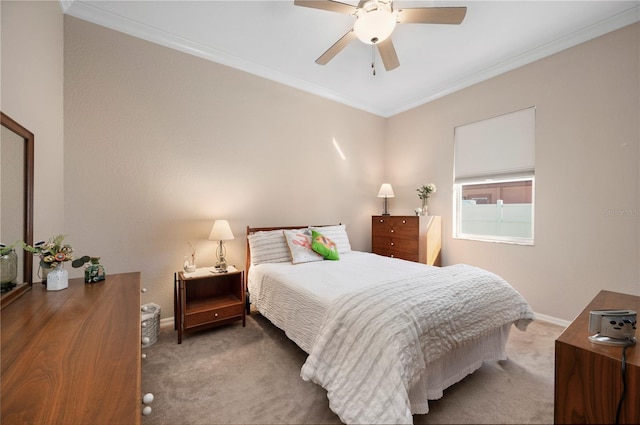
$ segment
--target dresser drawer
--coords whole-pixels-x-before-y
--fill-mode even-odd
[[[418,252],[419,247],[419,243],[417,238],[413,239],[403,239],[395,237],[390,237],[382,236],[374,239],[372,248],[375,253],[378,253],[378,250],[388,250],[391,252]]]
[[[383,256],[400,259],[417,262],[419,261],[418,253],[414,252],[408,252],[400,251],[384,248],[380,248],[380,249],[372,251],[376,254]]]
[[[417,239],[419,234],[419,224],[418,217],[378,217],[373,220],[372,225],[372,232],[373,236],[393,236],[397,238],[410,238]]]
[[[185,314],[185,322],[184,324],[185,328],[189,328],[237,317],[242,317],[244,308],[243,303],[239,302],[238,304],[220,308],[213,309],[206,311]]]

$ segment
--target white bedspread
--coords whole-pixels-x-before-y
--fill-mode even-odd
[[[440,268],[423,268],[419,274],[413,273],[399,280],[382,282],[366,289],[344,294],[332,303],[301,373],[303,379],[316,382],[327,390],[331,408],[346,423],[412,423],[412,411],[409,399],[409,390],[413,383],[420,379],[428,363],[438,359],[448,352],[489,334],[494,329],[513,322],[522,330],[535,317],[529,306],[519,293],[503,280],[492,273],[466,265],[458,265]]]
[[[326,388],[332,410],[345,422],[403,422],[412,423],[411,413],[428,413],[427,399],[441,398],[443,390],[478,368],[483,362],[507,358],[503,348],[512,322],[522,328],[533,315],[528,305],[512,287],[495,275],[473,267],[459,265],[438,268],[357,251],[341,254],[340,261],[322,261],[302,264],[278,263],[252,266],[247,274],[251,303],[304,351],[310,354],[302,375]],[[385,338],[395,337],[386,325],[381,327],[387,332],[347,330],[347,325],[337,321],[337,317],[358,322],[355,326],[373,326],[389,314],[391,319],[409,323],[412,335],[399,333],[399,339],[392,344],[384,343]],[[356,347],[347,349],[351,344],[361,343],[362,356],[391,356],[392,362],[379,357],[367,360],[356,357]],[[359,301],[360,292],[385,294],[385,290],[391,293],[378,303],[377,298],[366,296]],[[395,376],[387,376],[386,369],[368,370],[371,365],[394,368]],[[395,298],[407,294],[411,308],[394,304],[405,302]],[[378,383],[373,376],[384,377],[386,387],[377,390]],[[489,312],[484,305],[495,308],[492,320],[482,319]],[[415,372],[421,377],[409,390],[410,406],[406,389],[416,380]],[[506,303],[507,299],[517,300],[515,310]],[[392,280],[402,288],[386,287]],[[437,358],[450,348],[453,354]],[[345,372],[351,363],[355,372]],[[416,343],[409,338],[422,335]],[[457,313],[462,317],[457,320],[450,313]],[[394,328],[405,326],[398,323],[390,325]],[[325,323],[325,317],[334,319]],[[374,312],[381,309],[380,317]],[[477,284],[471,282],[479,277]],[[398,384],[402,391],[396,391]]]

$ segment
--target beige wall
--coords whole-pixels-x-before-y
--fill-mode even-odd
[[[0,2],[1,22],[1,60],[0,109],[33,133],[35,138],[34,205],[34,239],[45,239],[64,232],[64,166],[63,162],[64,148],[63,117],[63,15],[58,2],[46,1],[2,1]]]
[[[173,273],[182,267],[183,257],[189,253],[188,241],[197,244],[199,266],[213,266],[215,242],[206,240],[215,218],[228,219],[236,238],[227,244],[228,260],[244,269],[246,225],[257,226],[346,223],[354,249],[370,250],[370,215],[380,212],[381,204],[375,196],[382,180],[385,119],[242,72],[73,18],[65,17],[65,226],[79,255],[101,256],[108,273],[141,270],[143,283],[148,289],[142,301],[159,303],[165,318],[173,315]],[[334,138],[347,158],[342,160],[334,147]]]
[[[640,24],[635,24],[388,119],[387,140],[389,178],[396,191],[396,212],[408,212],[420,205],[415,190],[420,184],[435,182],[439,191],[430,198],[430,213],[443,216],[443,259],[446,264],[467,263],[486,268],[505,277],[524,295],[537,313],[565,320],[574,318],[601,289],[640,295],[640,122]],[[535,247],[457,240],[452,238],[453,127],[525,108],[536,106],[536,130]]]

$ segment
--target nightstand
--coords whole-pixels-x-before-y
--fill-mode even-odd
[[[175,327],[178,332],[178,344],[181,344],[183,334],[229,323],[239,320],[246,326],[245,308],[244,273],[229,265],[227,273],[220,273],[213,267],[200,268],[191,273],[181,271],[174,274],[174,291]]]

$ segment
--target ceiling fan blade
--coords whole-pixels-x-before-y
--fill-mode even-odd
[[[357,9],[356,7],[351,5],[331,0],[294,0],[294,5],[318,9],[335,12],[346,14],[353,14]]]
[[[324,65],[327,63],[343,49],[351,41],[356,37],[355,32],[351,29],[318,58],[315,62],[320,65]]]
[[[398,9],[397,14],[399,23],[416,23],[439,24],[460,24],[465,18],[467,7],[435,7],[433,8],[416,8]]]
[[[400,65],[391,37],[389,37],[383,41],[376,44],[377,47],[382,59],[386,71],[390,71],[396,68]]]

